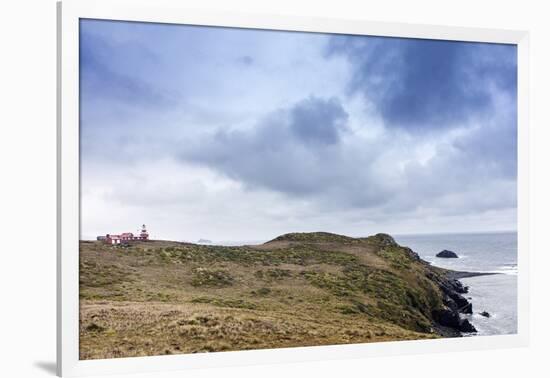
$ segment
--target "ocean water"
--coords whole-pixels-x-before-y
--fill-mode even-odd
[[[400,244],[409,247],[419,254],[421,258],[436,266],[460,271],[479,272],[491,272],[500,274],[465,278],[460,280],[471,289],[465,296],[471,298],[474,315],[466,315],[477,329],[479,335],[497,335],[517,333],[517,233],[513,232],[506,233],[446,234],[422,235],[399,235],[394,238]],[[434,256],[443,249],[451,250],[458,254],[458,259],[438,258]],[[483,311],[490,312],[491,318],[486,318],[478,314]]]

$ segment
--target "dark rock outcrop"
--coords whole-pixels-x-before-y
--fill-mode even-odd
[[[468,333],[476,332],[475,328],[468,320],[461,317],[461,314],[473,314],[472,304],[461,294],[468,293],[468,287],[464,285],[450,274],[446,275],[438,274],[434,272],[428,272],[427,277],[437,284],[440,289],[443,293],[443,308],[437,310],[432,313],[433,318],[439,325],[459,332]]]
[[[398,246],[398,245],[395,241],[395,240],[391,235],[383,233],[378,233],[378,234],[371,236],[370,236],[365,239],[371,243],[381,246]]]
[[[453,279],[449,279],[445,280],[440,279],[436,281],[441,289],[445,295],[444,301],[446,306],[458,312],[468,314],[472,314],[472,305],[461,293],[467,292],[467,288],[462,285],[458,280]]]
[[[440,325],[454,329],[464,333],[472,333],[477,332],[476,328],[470,323],[468,319],[461,318],[459,312],[449,309],[442,309],[433,312],[433,317]]]
[[[464,294],[468,293],[469,289],[469,287],[468,286],[464,286],[461,282],[456,279],[453,279],[449,281],[455,291],[459,293]]]
[[[473,310],[472,305],[473,304],[469,303],[460,309],[459,308],[459,312],[466,314],[473,314]]]
[[[458,312],[448,308],[446,309],[442,309],[434,311],[432,315],[435,321],[441,325],[455,329],[458,329],[460,326],[460,322],[461,318]]]
[[[483,311],[479,313],[480,315],[485,317],[488,318],[491,316],[490,313],[487,312],[487,311]]]
[[[472,313],[472,307],[470,302],[463,296],[454,291],[450,291],[446,293],[454,302],[457,306],[457,311],[461,313],[470,314]]]
[[[458,258],[458,256],[455,252],[448,250],[444,250],[436,254],[436,257],[443,258]]]
[[[461,319],[461,321],[459,329],[461,332],[468,333],[473,333],[477,332],[477,329],[466,319]]]
[[[427,262],[426,262],[420,258],[420,256],[410,248],[406,247],[403,247],[404,252],[412,259],[415,261],[417,261],[423,263],[427,265]]]

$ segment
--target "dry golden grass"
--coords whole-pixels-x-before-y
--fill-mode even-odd
[[[306,313],[254,310],[227,308],[195,303],[173,304],[158,302],[92,302],[85,301],[81,304],[80,359],[107,358],[221,351],[356,343],[433,338],[437,335],[409,331],[390,324],[369,321],[363,316],[356,314],[336,316],[328,316],[314,312]]]

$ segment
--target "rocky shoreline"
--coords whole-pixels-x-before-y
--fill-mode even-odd
[[[444,307],[432,311],[432,318],[435,323],[434,325],[435,331],[444,337],[461,337],[465,334],[473,334],[478,331],[471,322],[462,316],[473,314],[473,310],[472,303],[463,295],[468,293],[469,287],[463,285],[459,279],[480,276],[500,274],[492,272],[477,272],[455,271],[434,266],[421,258],[419,254],[415,252],[409,247],[402,247],[407,255],[419,262],[429,267],[426,277],[435,283],[443,293],[443,303]],[[390,235],[384,234],[376,234],[377,237],[389,245],[398,245]]]
[[[476,333],[477,329],[472,325],[470,321],[461,315],[468,315],[473,313],[472,303],[463,295],[468,293],[469,287],[463,285],[459,279],[472,277],[498,274],[499,273],[454,271],[447,270],[442,276],[431,272],[427,276],[437,284],[444,294],[444,308],[436,310],[432,313],[433,318],[437,323],[436,329],[443,337],[460,337],[464,334],[469,334]]]
[[[492,272],[477,272],[455,271],[434,266],[421,258],[419,254],[415,252],[409,247],[402,247],[406,254],[415,260],[429,267],[426,277],[435,283],[443,293],[443,303],[444,307],[432,311],[432,318],[435,323],[434,326],[435,331],[444,337],[461,337],[465,334],[472,334],[477,333],[477,330],[471,322],[462,316],[474,314],[472,304],[463,294],[468,294],[469,287],[463,285],[460,279],[480,276],[500,274]],[[391,235],[383,234],[375,235],[385,244],[390,245],[398,245]],[[488,317],[491,315],[484,311],[482,315]],[[445,250],[441,252],[449,252],[454,254],[454,252]]]

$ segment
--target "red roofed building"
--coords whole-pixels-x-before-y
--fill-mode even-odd
[[[134,240],[134,236],[133,233],[121,233],[120,236],[121,240],[125,241]]]
[[[97,240],[106,242],[105,243],[113,245],[126,244],[131,241],[145,241],[149,240],[149,235],[146,229],[145,223],[143,224],[139,236],[134,236],[134,234],[129,232],[118,234],[107,234],[104,236],[97,236]]]

